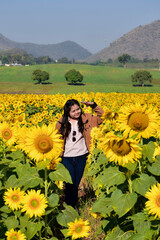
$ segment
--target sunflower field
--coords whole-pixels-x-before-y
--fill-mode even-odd
[[[0,94],[0,214],[0,239],[15,240],[42,240],[46,239],[53,240],[75,239],[136,240],[160,240],[160,113],[160,94],[99,93],[88,93],[69,94],[71,95],[59,94],[54,95],[16,94]],[[64,103],[73,98],[80,101],[94,101],[104,110],[103,121],[99,128],[93,128],[91,132],[91,146],[83,179],[86,193],[91,188],[94,193],[94,199],[91,204],[90,213],[99,223],[96,234],[104,238],[90,238],[93,227],[89,220],[80,216],[79,211],[65,204],[63,200],[63,194],[64,182],[72,182],[69,173],[61,163],[60,155],[63,145],[63,141],[60,134],[58,134],[55,125],[62,115]],[[87,108],[81,104],[82,109],[84,113],[88,112],[95,114],[91,108]]]

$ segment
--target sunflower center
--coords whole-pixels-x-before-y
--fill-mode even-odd
[[[80,226],[77,226],[75,230],[77,232],[75,233],[80,233],[82,230],[82,226],[78,225]]]
[[[36,199],[32,199],[30,203],[31,207],[31,208],[36,209],[39,205],[39,201]]]
[[[11,240],[18,240],[18,236],[17,235],[13,235],[11,238]]]
[[[53,146],[53,142],[51,138],[49,136],[45,135],[42,135],[38,136],[35,140],[35,145],[38,151],[42,153],[47,153],[52,150]]]
[[[124,140],[123,139],[119,141],[113,140],[110,144],[110,146],[113,152],[118,155],[120,156],[124,156],[128,154],[131,150],[131,148],[129,144],[130,143],[128,143]]]
[[[13,202],[18,202],[19,200],[19,196],[15,195],[13,195],[12,198]]]
[[[156,199],[156,203],[159,208],[160,206],[160,195],[158,195]]]
[[[148,115],[144,113],[136,112],[134,113],[133,113],[129,116],[128,120],[128,124],[131,128],[131,129],[139,131],[143,131],[144,130],[148,127],[149,121]]]
[[[106,115],[106,119],[107,119],[111,120],[113,117],[113,113],[111,112],[107,112]]]
[[[19,116],[18,119],[19,122],[22,122],[23,121],[23,117],[21,116]]]
[[[9,129],[4,129],[2,132],[2,137],[7,140],[9,140],[12,136],[12,131]]]

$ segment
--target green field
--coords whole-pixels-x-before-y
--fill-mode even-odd
[[[0,66],[0,93],[13,93],[26,94],[30,93],[37,94],[54,94],[58,93],[65,94],[84,92],[90,93],[91,92],[112,92],[145,93],[160,93],[160,71],[156,70],[149,70],[153,77],[152,87],[132,87],[131,76],[137,69],[123,68],[103,66],[97,66],[74,64],[49,64],[45,65],[41,65],[8,67]],[[84,85],[78,85],[76,86],[72,85],[68,85],[63,75],[69,70],[73,68],[81,72],[84,77],[83,81]],[[38,85],[40,84],[35,84],[31,78],[32,73],[35,69],[39,69],[47,71],[50,75],[50,84],[46,84]]]

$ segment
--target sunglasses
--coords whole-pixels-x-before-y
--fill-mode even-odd
[[[76,140],[76,136],[75,138],[76,134],[76,131],[73,131],[72,134],[72,141],[75,142]]]

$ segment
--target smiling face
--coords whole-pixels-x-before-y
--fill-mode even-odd
[[[74,104],[71,108],[69,113],[69,117],[72,119],[78,119],[80,117],[81,113],[81,108],[76,104]]]

